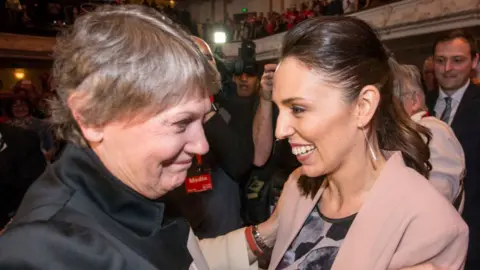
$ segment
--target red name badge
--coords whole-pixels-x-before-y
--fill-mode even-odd
[[[213,189],[210,172],[202,170],[202,160],[201,156],[197,155],[196,154],[197,164],[198,168],[200,169],[196,175],[193,175],[187,178],[185,184],[186,189],[187,193],[195,193],[202,192]]]

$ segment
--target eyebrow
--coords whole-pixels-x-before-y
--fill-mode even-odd
[[[288,98],[281,101],[282,104],[284,105],[288,105],[295,102],[296,101],[303,100],[303,98],[297,97],[290,97],[292,98]]]

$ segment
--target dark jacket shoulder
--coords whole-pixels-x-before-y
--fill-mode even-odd
[[[163,269],[187,269],[193,260],[186,247],[190,229],[187,223],[182,220],[173,220],[163,215],[164,207],[163,203],[150,200],[138,194],[112,175],[91,149],[68,146],[59,161],[48,167],[45,172],[31,187],[26,194],[12,223],[7,226],[4,236],[0,237],[0,269],[7,269],[13,259],[19,265],[36,265],[44,263],[48,266],[40,269],[140,269],[144,270]],[[33,249],[41,249],[44,256],[30,255]],[[29,245],[29,249],[21,250],[24,245]],[[73,268],[65,263],[78,264]],[[7,248],[15,251],[3,252]],[[5,254],[13,253],[12,258]]]
[[[0,243],[0,269],[61,269],[82,270],[86,269],[111,270],[133,269],[119,251],[101,234],[89,228],[84,227],[80,225],[61,221],[37,221],[12,227],[3,234]]]

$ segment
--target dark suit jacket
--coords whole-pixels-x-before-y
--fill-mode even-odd
[[[0,229],[9,219],[9,213],[14,212],[19,205],[24,194],[33,181],[39,177],[46,167],[46,162],[43,154],[40,148],[40,140],[35,132],[26,130],[8,125],[0,123],[0,133],[7,146],[4,150],[0,152],[0,196],[1,200],[0,209]]]
[[[465,191],[465,208],[463,212],[463,216],[470,228],[470,234],[469,253],[467,261],[466,269],[480,269],[480,258],[477,253],[480,249],[480,213],[479,209],[480,205],[480,88],[474,84],[472,82],[467,89],[461,101],[451,124],[451,126],[463,148],[465,154],[466,164]],[[434,109],[438,95],[438,91],[430,94],[425,98],[431,114],[435,115]]]

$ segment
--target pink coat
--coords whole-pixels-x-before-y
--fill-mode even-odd
[[[463,269],[468,245],[468,227],[450,203],[442,197],[424,177],[406,166],[400,152],[394,152],[390,157],[351,226],[335,260],[332,270],[374,270],[397,269],[417,265],[422,263],[431,262],[440,267],[445,267],[450,270]],[[319,190],[314,199],[302,197],[295,181],[289,180],[284,188],[285,204],[279,215],[280,226],[269,269],[275,269],[323,192],[323,187]]]

